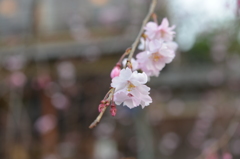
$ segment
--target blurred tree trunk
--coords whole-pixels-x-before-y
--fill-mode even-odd
[[[58,139],[58,131],[56,125],[55,128],[43,134],[42,134],[41,138],[42,146],[42,152],[43,156],[46,156],[52,154],[56,154],[56,151]],[[42,116],[48,115],[52,115],[56,117],[57,117],[57,111],[53,105],[51,104],[51,100],[42,90],[41,94],[41,98],[42,104],[41,102],[42,112]]]
[[[10,159],[27,159],[29,158],[28,153],[29,155],[29,148],[31,140],[31,132],[30,121],[28,117],[27,112],[25,108],[22,103],[22,97],[23,93],[22,92],[22,88],[18,89],[13,89],[13,87],[10,91],[9,104],[9,111],[7,119],[6,130],[6,157]]]
[[[138,154],[137,159],[154,159],[155,157],[155,151],[153,139],[154,138],[153,135],[151,128],[148,123],[146,119],[146,111],[144,110],[139,110],[135,115],[134,117],[136,130],[137,139],[138,147]]]

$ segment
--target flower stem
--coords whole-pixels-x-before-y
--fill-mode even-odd
[[[126,49],[126,50],[119,60],[117,64],[121,66],[121,64],[123,60],[124,57],[128,55],[129,55],[129,54],[131,50],[131,48],[130,48]]]
[[[157,16],[154,12],[152,15],[152,20],[153,18],[154,22],[158,24]]]
[[[107,106],[105,106],[97,117],[91,124],[89,127],[91,129],[95,127],[100,121],[103,115],[106,110]],[[108,99],[105,100],[109,100],[109,103],[113,97],[113,96],[115,89],[113,88],[111,88],[105,96],[104,99],[106,98]],[[107,95],[109,95],[108,98],[107,98]]]
[[[92,123],[89,127],[91,129],[95,127],[100,121],[103,115],[106,110],[107,107],[105,106],[102,110],[98,116]]]
[[[112,87],[107,93],[104,98],[104,100],[107,99],[107,98],[112,91],[113,89]]]
[[[148,22],[152,15],[156,6],[157,2],[157,0],[152,0],[148,13],[142,23],[142,25],[137,37],[132,45],[131,50],[131,51],[128,57],[128,61],[131,61],[133,55],[139,42],[142,35],[144,31],[144,28],[147,22]]]

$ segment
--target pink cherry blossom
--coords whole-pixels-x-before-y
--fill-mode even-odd
[[[146,48],[145,49],[146,45],[146,42],[144,38],[142,36],[140,39],[140,44],[138,45],[138,49],[141,50],[145,50]]]
[[[112,70],[110,75],[112,79],[113,78],[119,76],[121,70],[119,66],[115,66]]]
[[[164,43],[160,40],[152,40],[151,42],[150,40],[148,47],[146,51],[140,52],[137,56],[137,61],[139,65],[139,68],[143,71],[149,76],[158,76],[160,71],[164,68],[166,63],[170,63],[173,59],[175,56],[175,54],[173,50],[171,49]]]
[[[175,52],[177,50],[178,46],[178,44],[177,43],[173,41],[168,41],[170,42],[165,42],[165,43],[167,47]]]
[[[131,60],[132,68],[133,72],[134,71],[138,69],[138,63],[133,57]],[[122,62],[123,66],[125,66],[127,62],[127,58],[125,58]]]
[[[119,105],[122,103],[130,108],[133,108],[141,105],[143,109],[144,107],[149,105],[152,101],[151,97],[149,95],[150,88],[145,85],[148,79],[147,75],[143,72],[144,73],[139,73],[136,71],[132,72],[132,70],[128,68],[124,69],[122,69],[119,76],[112,79],[112,81],[111,86],[115,88],[114,98],[114,102]]]
[[[154,22],[149,22],[147,23],[145,28],[146,32],[145,33],[150,40],[157,39],[159,39],[167,41],[172,41],[173,37],[175,33],[173,30],[175,27],[176,26],[169,27],[169,23],[167,19],[168,18],[164,18],[162,21],[161,25],[158,26],[158,24]]]

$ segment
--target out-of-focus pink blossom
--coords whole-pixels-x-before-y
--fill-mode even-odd
[[[10,77],[10,81],[11,85],[17,87],[21,87],[25,84],[26,80],[26,76],[21,72],[15,72],[13,73],[12,73]]]
[[[139,73],[136,71],[132,72],[132,70],[128,68],[121,70],[119,76],[112,79],[112,81],[111,86],[115,88],[114,98],[114,102],[119,105],[122,103],[130,108],[133,108],[142,105],[142,108],[149,105],[152,101],[151,97],[149,95],[150,88],[145,85],[148,79],[147,75],[143,72],[144,73]]]
[[[149,76],[158,76],[160,71],[163,69],[166,63],[170,63],[173,59],[175,56],[175,54],[173,50],[169,49],[169,47],[164,43],[160,40],[153,40],[149,42],[149,44],[147,50],[139,53],[138,55],[137,53],[137,61],[139,65],[139,68],[143,71]]]
[[[55,93],[51,98],[51,101],[54,107],[58,109],[63,110],[67,108],[69,103],[69,101],[67,97],[63,94],[59,93]]]
[[[133,72],[134,71],[138,69],[138,63],[133,57],[131,60],[132,68]],[[124,67],[125,65],[126,67],[127,59],[127,58],[125,58],[122,63]]]
[[[178,44],[177,43],[173,41],[170,41],[165,43],[167,47],[175,52],[177,50],[178,46]]]
[[[206,159],[218,159],[218,158],[217,154],[213,153],[215,154],[209,154],[207,157],[206,155]]]
[[[223,154],[222,158],[225,159],[232,159],[232,155],[229,153],[227,152]]]
[[[20,55],[15,55],[8,57],[6,60],[5,65],[6,69],[10,70],[11,71],[16,71],[22,69],[24,67],[25,61],[24,57]]]
[[[38,76],[36,80],[38,90],[39,89],[45,89],[51,81],[51,78],[49,74],[44,73],[39,75]]]
[[[166,41],[172,41],[173,39],[173,37],[175,33],[173,30],[175,27],[176,26],[169,27],[169,23],[167,19],[168,18],[164,18],[162,21],[161,25],[158,26],[158,24],[154,22],[149,22],[147,23],[145,28],[146,32],[145,33],[150,40],[157,39],[163,40]]]
[[[112,70],[110,75],[112,79],[113,78],[119,76],[121,69],[119,66],[115,66]]]
[[[56,124],[57,120],[56,122],[56,117],[52,115],[48,114],[50,115],[46,115],[41,117],[36,121],[35,126],[38,131],[42,134],[46,134],[47,133],[53,129],[55,128]]]
[[[76,81],[76,73],[74,65],[71,62],[66,61],[59,63],[57,66],[57,70],[59,77],[59,82],[61,86],[66,87],[64,88],[70,87],[74,85]]]

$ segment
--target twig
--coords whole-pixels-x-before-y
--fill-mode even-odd
[[[146,24],[149,20],[153,13],[157,2],[157,0],[152,0],[151,5],[150,5],[148,13],[142,23],[142,25],[137,37],[132,45],[130,49],[131,49],[131,50],[128,57],[128,62],[126,63],[130,62],[133,55],[135,51],[141,37],[143,33],[144,29],[144,28]],[[95,127],[100,121],[103,115],[106,110],[107,106],[105,106],[102,110],[98,116],[92,123],[89,127],[90,129]],[[111,99],[114,93],[114,89],[113,88],[109,91],[113,90],[112,91],[109,95],[108,99]],[[129,50],[128,48],[124,54],[125,57],[126,52],[128,55],[128,50]]]
[[[131,61],[131,59],[135,51],[140,39],[143,33],[144,29],[144,28],[146,24],[149,20],[153,13],[157,3],[157,0],[152,0],[148,13],[142,23],[142,25],[137,37],[131,47],[131,51],[128,57],[128,61]]]
[[[99,115],[97,117],[91,124],[89,127],[91,129],[95,127],[100,121],[103,115],[106,110],[107,106],[105,106],[101,111]],[[114,97],[113,96],[115,89],[113,88],[111,88],[105,96],[104,99],[107,98],[106,101],[109,100],[110,100]],[[107,97],[108,95],[108,99]]]
[[[126,50],[117,63],[117,65],[120,65],[121,67],[121,64],[125,56],[129,55],[129,54],[131,50],[131,48],[130,48],[126,49]]]
[[[91,129],[95,127],[100,121],[103,115],[106,110],[107,107],[105,106],[102,110],[98,116],[92,123],[89,127]]]

